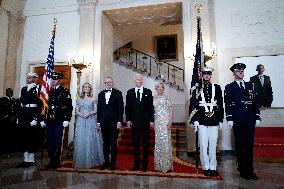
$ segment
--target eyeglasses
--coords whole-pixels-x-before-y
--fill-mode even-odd
[[[107,82],[105,82],[105,84],[110,83],[114,83],[111,81]]]

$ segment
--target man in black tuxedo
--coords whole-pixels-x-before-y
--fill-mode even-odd
[[[132,141],[134,149],[134,162],[132,170],[137,171],[140,166],[140,140],[142,143],[142,152],[143,156],[142,161],[142,171],[147,172],[148,158],[149,134],[149,126],[154,127],[154,115],[153,98],[151,90],[143,87],[143,76],[140,74],[136,74],[134,79],[135,87],[127,91],[126,100],[126,114],[127,126],[132,128]]]
[[[101,166],[101,170],[105,169],[110,166],[111,171],[116,169],[117,151],[117,141],[119,130],[122,126],[123,118],[124,107],[122,93],[118,90],[112,87],[114,86],[113,79],[110,77],[106,77],[105,82],[105,90],[101,91],[98,95],[97,114],[97,127],[101,129],[103,140],[103,148],[105,163]],[[109,155],[112,157],[109,159]]]
[[[256,70],[258,73],[258,74],[250,78],[250,82],[254,83],[254,88],[259,97],[261,107],[271,107],[271,106],[273,99],[273,95],[271,83],[270,77],[263,74],[265,70],[264,66],[262,64],[258,64]]]

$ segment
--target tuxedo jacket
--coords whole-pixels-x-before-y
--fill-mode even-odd
[[[252,77],[251,76],[250,80],[253,84],[254,82],[254,88],[256,92],[259,97],[260,103],[261,106],[266,107],[271,107],[271,104],[273,100],[273,94],[271,85],[271,81],[269,76],[263,75],[264,77],[264,83],[262,87],[261,82],[259,78],[259,75],[256,75]]]
[[[112,88],[112,91],[107,105],[106,102],[105,96],[106,90],[101,91],[98,95],[97,114],[97,123],[102,123],[102,124],[106,122],[106,120],[111,120],[115,123],[120,122],[122,123],[123,121],[124,105],[123,101],[122,92],[116,89]]]
[[[152,92],[150,89],[144,88],[143,89],[142,97],[140,102],[137,102],[136,97],[135,88],[133,88],[127,91],[126,100],[126,120],[131,122],[135,124],[149,124],[150,122],[154,122],[154,114],[153,99]]]

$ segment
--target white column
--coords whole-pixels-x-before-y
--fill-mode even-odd
[[[191,85],[191,78],[193,69],[193,62],[190,58],[190,55],[191,57],[193,52],[192,37],[192,26],[191,17],[192,13],[191,9],[191,5],[190,1],[186,0],[182,1],[183,22],[183,26],[184,46],[184,57],[185,85],[185,119],[186,117],[185,123],[187,123],[188,119],[189,98]],[[187,148],[189,152],[195,151],[195,132],[189,127],[187,127]]]

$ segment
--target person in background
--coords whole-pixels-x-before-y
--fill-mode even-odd
[[[155,114],[154,113],[155,125],[154,127],[155,131],[155,143],[154,158],[154,162],[155,170],[157,170],[165,173],[173,170],[172,146],[171,137],[172,115],[172,106],[171,101],[169,96],[165,94],[165,87],[163,83],[158,83],[155,87],[157,93],[156,94],[153,99],[154,110]]]
[[[256,70],[258,73],[258,74],[250,78],[250,83],[251,81],[254,85],[254,88],[256,93],[259,97],[260,105],[262,107],[271,107],[271,106],[273,99],[273,94],[270,77],[266,75],[263,74],[265,70],[264,66],[262,64],[258,64]]]
[[[259,125],[261,120],[260,115],[260,105],[255,91],[252,83],[243,81],[244,74],[244,70],[246,67],[246,65],[242,63],[235,63],[230,69],[233,73],[235,80],[225,86],[225,107],[226,117],[229,126],[233,127],[233,129],[235,140],[235,149],[237,160],[238,166],[237,170],[240,172],[240,176],[248,180],[252,179],[257,180],[258,178],[254,172],[253,161],[253,154],[254,140],[255,126]]]
[[[13,98],[13,89],[7,87],[6,92],[6,96],[1,98],[0,99],[0,119],[2,127],[1,128],[1,132],[0,141],[1,139],[0,146],[1,151],[0,153],[12,153],[17,151],[18,149],[17,125],[18,111],[18,99]]]
[[[93,96],[93,89],[90,83],[87,82],[82,85],[82,90],[81,95],[79,99],[77,99],[76,106],[76,123],[74,145],[74,159],[73,157],[74,167],[77,169],[91,168],[102,165],[104,163],[103,150],[103,144],[101,132],[97,125],[97,100]]]

